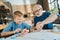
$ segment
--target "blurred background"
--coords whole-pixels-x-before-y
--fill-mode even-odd
[[[32,12],[32,8],[35,4],[39,4],[42,5],[44,11],[48,11],[52,13],[53,13],[57,10],[59,10],[59,12],[56,14],[58,14],[58,18],[53,22],[56,27],[60,28],[60,4],[60,0],[0,0],[0,31],[2,31],[9,22],[13,20],[13,12],[17,11],[21,11],[22,12],[24,16],[23,15],[24,19],[25,22],[30,23],[31,19],[32,21],[33,16]],[[29,22],[27,22],[27,21],[28,21]]]

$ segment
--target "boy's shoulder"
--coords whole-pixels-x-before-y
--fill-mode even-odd
[[[12,21],[10,22],[9,23],[9,24],[13,24],[15,22]]]
[[[26,22],[22,22],[22,24],[28,24]]]
[[[24,22],[22,22],[22,25],[30,25],[28,23]]]

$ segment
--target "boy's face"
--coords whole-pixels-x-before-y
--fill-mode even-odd
[[[16,24],[20,24],[22,22],[23,16],[14,15],[14,22],[16,22]]]

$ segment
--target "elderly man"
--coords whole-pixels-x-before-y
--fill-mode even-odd
[[[37,4],[33,6],[33,14],[35,15],[34,18],[34,26],[37,30],[38,31],[42,30],[42,28],[45,29],[52,29],[53,27],[53,21],[57,19],[57,17],[56,12],[52,14],[51,13],[46,11],[47,12],[42,12],[43,10],[42,6],[38,4]]]

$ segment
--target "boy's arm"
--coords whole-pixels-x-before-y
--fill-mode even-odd
[[[13,22],[12,22],[8,24],[6,28],[2,31],[1,36],[5,37],[3,36],[9,36],[19,31],[22,31],[20,29],[16,29],[14,32],[13,30],[11,31],[12,26],[13,28],[12,24],[13,26]]]
[[[29,28],[29,32],[33,32],[35,30],[34,23],[33,24],[34,21],[33,19],[33,22],[32,20],[29,26],[29,24],[26,24],[26,27]]]
[[[14,32],[8,32],[10,31],[12,26],[12,22],[8,24],[6,28],[2,31],[1,36],[6,36],[13,33]]]
[[[30,32],[32,32],[36,29],[35,28],[33,25],[31,29],[30,27]]]
[[[2,34],[1,32],[1,37],[4,37],[14,34],[14,32],[3,32]]]
[[[35,27],[34,28],[34,24],[32,24],[30,25],[25,23],[26,27],[27,30],[28,28],[29,32],[33,32]]]
[[[19,28],[14,31],[9,32],[5,32],[1,33],[1,35],[2,37],[7,36],[9,36],[16,33],[20,32],[21,30]]]

